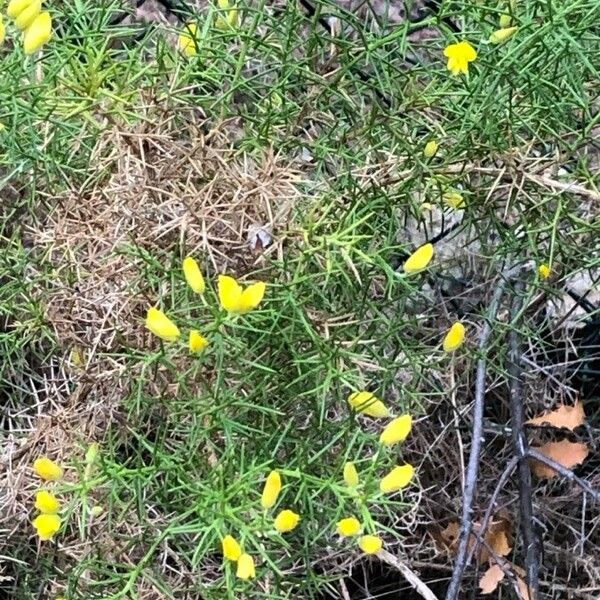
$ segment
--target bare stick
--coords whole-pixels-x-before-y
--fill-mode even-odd
[[[600,491],[595,489],[585,480],[574,474],[572,470],[565,467],[559,463],[549,458],[534,448],[528,448],[528,456],[533,459],[538,461],[553,469],[563,476],[579,486],[583,490],[591,496],[595,501],[600,502]]]
[[[459,593],[464,571],[467,565],[468,559],[469,542],[473,525],[473,507],[479,469],[480,454],[483,438],[483,426],[484,404],[486,387],[487,349],[493,328],[492,324],[497,314],[510,271],[502,277],[498,284],[491,300],[486,321],[482,331],[479,343],[479,351],[481,355],[477,363],[474,406],[473,413],[472,440],[465,481],[465,487],[463,495],[463,508],[461,520],[461,531],[458,552],[450,583],[446,595],[446,600],[457,600]]]
[[[518,321],[523,302],[522,297],[524,286],[521,281],[516,281],[514,287],[515,293],[512,300],[510,312],[512,328],[509,335],[509,364],[510,386],[511,420],[512,438],[514,453],[519,460],[519,481],[520,523],[525,551],[525,564],[528,584],[531,591],[531,600],[539,600],[539,591],[540,550],[533,526],[533,512],[531,474],[526,456],[529,448],[524,428],[525,419],[523,401],[523,379],[521,358],[522,354],[522,343],[520,334],[516,326]]]
[[[380,550],[377,555],[382,561],[395,568],[403,575],[406,580],[420,596],[426,600],[438,600],[436,596],[426,584],[418,577],[416,573],[409,568],[403,561],[389,552],[384,550]]]

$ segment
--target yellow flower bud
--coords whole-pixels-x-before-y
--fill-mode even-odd
[[[551,273],[551,268],[546,264],[540,264],[538,268],[538,272],[539,276],[543,279],[547,279],[550,277]]]
[[[222,29],[228,29],[237,26],[238,22],[238,13],[237,9],[233,8],[228,0],[218,0],[218,5],[220,9],[224,12],[225,16],[219,15],[217,16],[215,24],[217,28]]]
[[[185,278],[188,284],[193,291],[198,294],[203,294],[205,290],[205,281],[198,264],[194,258],[187,256],[183,262],[183,270]]]
[[[380,441],[383,445],[388,446],[404,441],[411,431],[412,425],[412,417],[409,415],[403,415],[393,420],[385,427],[380,436]]]
[[[146,326],[153,334],[162,339],[169,342],[176,341],[180,336],[180,332],[177,326],[159,309],[152,307],[147,310]]]
[[[200,352],[206,348],[209,344],[208,339],[201,335],[199,331],[195,330],[191,330],[189,336],[189,348],[190,352],[195,353]]]
[[[393,469],[380,481],[380,491],[384,493],[391,493],[402,489],[408,485],[413,477],[414,473],[414,469],[412,465],[406,464],[407,465],[398,466]]]
[[[300,515],[290,510],[286,509],[281,511],[276,517],[274,521],[274,526],[277,531],[281,533],[285,533],[291,531],[296,528],[300,520]]]
[[[388,416],[389,412],[387,408],[383,402],[370,392],[364,391],[352,393],[348,399],[349,404],[354,410],[375,418],[384,418]]]
[[[45,480],[55,481],[61,479],[63,472],[61,467],[47,457],[42,457],[35,460],[33,464],[34,470],[39,477]]]
[[[95,505],[90,509],[90,513],[92,517],[98,517],[103,514],[104,510],[105,509],[101,506],[99,505]]]
[[[56,497],[50,492],[46,490],[41,490],[36,493],[35,504],[35,508],[42,513],[47,514],[55,514],[59,512],[60,508],[60,503]]]
[[[198,27],[196,23],[191,22],[186,24],[182,33],[180,33],[178,40],[178,46],[185,55],[189,57],[195,56],[197,53],[197,37]]]
[[[505,13],[500,16],[499,23],[501,29],[507,28],[511,26],[512,21],[512,17],[509,13]]]
[[[243,553],[239,558],[237,564],[237,570],[236,574],[238,578],[246,580],[251,579],[255,577],[255,567],[253,558],[249,554]]]
[[[427,158],[431,158],[436,155],[437,151],[438,151],[439,145],[436,140],[430,140],[425,146],[423,151],[423,155]]]
[[[343,474],[344,480],[347,486],[353,488],[359,486],[359,476],[355,466],[352,462],[346,462],[344,466]]]
[[[268,509],[274,506],[282,488],[281,476],[277,470],[272,470],[267,477],[264,486],[261,499],[261,505],[263,509]]]
[[[22,12],[30,6],[35,0],[11,0],[8,5],[6,11],[8,16],[14,19]]]
[[[408,274],[416,273],[426,268],[429,264],[433,257],[434,251],[433,245],[430,242],[418,248],[415,252],[414,251],[404,264],[404,271]]]
[[[361,525],[359,521],[354,517],[348,517],[340,520],[337,524],[337,530],[340,535],[347,537],[354,536],[358,534],[361,529]]]
[[[226,535],[222,540],[222,549],[223,555],[226,559],[234,562],[238,561],[242,554],[242,550],[238,542],[230,535]]]
[[[15,19],[15,23],[16,27],[22,30],[26,29],[31,25],[41,12],[42,6],[41,0],[33,0],[30,4],[19,13]]]
[[[6,34],[6,30],[1,14],[0,17],[0,45],[2,45],[5,40]],[[4,128],[3,124],[0,124],[0,130],[1,132]]]
[[[450,353],[454,351],[460,347],[463,343],[465,338],[465,333],[466,331],[464,325],[460,322],[455,322],[451,327],[447,333],[444,339],[443,344],[443,348],[445,352]]]
[[[59,516],[55,514],[42,514],[36,517],[32,523],[36,530],[41,541],[45,541],[49,540],[59,531],[61,524],[61,520]]]
[[[464,198],[461,193],[455,192],[448,192],[443,194],[442,198],[445,203],[450,207],[457,210],[463,209],[467,206]]]
[[[47,12],[41,12],[23,33],[23,42],[24,52],[29,55],[36,53],[52,38],[52,22],[50,14]]]
[[[379,536],[371,535],[363,535],[359,540],[358,544],[362,551],[366,554],[376,554],[381,550],[383,546],[383,542]]]
[[[515,26],[513,27],[502,28],[492,33],[489,38],[490,43],[495,44],[501,44],[505,42],[509,39],[515,34],[518,29],[519,28]]]

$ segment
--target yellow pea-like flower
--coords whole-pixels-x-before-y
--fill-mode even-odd
[[[61,479],[63,474],[63,471],[61,467],[53,461],[47,457],[42,457],[35,460],[33,464],[33,468],[37,475],[44,480],[55,481]]]
[[[243,553],[239,558],[237,562],[237,570],[236,574],[238,578],[246,580],[251,579],[255,577],[255,570],[254,559],[249,554]]]
[[[203,294],[206,288],[205,281],[198,264],[193,257],[187,256],[183,262],[183,270],[186,281],[192,290],[196,293]]]
[[[189,57],[195,56],[197,53],[197,41],[198,25],[192,22],[185,25],[184,30],[180,34],[178,40],[178,46],[185,55]]]
[[[268,509],[274,506],[282,489],[282,484],[280,475],[277,470],[272,470],[267,477],[263,488],[261,500],[261,505],[263,509]]]
[[[443,194],[442,198],[445,203],[450,207],[454,209],[459,210],[466,208],[466,203],[463,195],[457,192],[448,192]]]
[[[201,334],[196,330],[191,330],[189,336],[189,350],[193,353],[197,353],[203,351],[209,344],[209,340]]]
[[[384,418],[389,415],[389,411],[383,402],[370,392],[364,391],[356,392],[349,396],[348,401],[351,407],[359,412],[375,418]]]
[[[408,274],[416,273],[426,268],[429,264],[433,257],[434,251],[434,247],[430,242],[418,248],[415,252],[414,251],[404,264],[404,271]]]
[[[35,19],[28,28],[24,31],[23,38],[23,45],[25,53],[29,55],[36,53],[52,38],[52,22],[50,14],[47,12],[41,12]]]
[[[224,13],[224,15],[218,15],[215,22],[215,26],[220,29],[228,29],[237,26],[238,22],[238,12],[236,8],[231,6],[230,0],[216,0],[219,7]]]
[[[437,141],[433,140],[430,140],[425,146],[423,151],[423,155],[427,158],[431,158],[436,155],[437,151],[438,151],[439,145]]]
[[[230,535],[226,535],[222,540],[222,550],[223,554],[226,559],[234,562],[238,561],[242,554],[242,550],[240,544]]]
[[[343,473],[344,480],[347,486],[351,488],[356,488],[359,484],[359,476],[356,468],[353,462],[346,462],[344,466]]]
[[[543,279],[547,279],[550,277],[551,273],[551,268],[546,264],[540,264],[538,268],[538,272],[539,276]]]
[[[477,52],[468,41],[462,41],[448,46],[444,49],[444,56],[448,58],[448,62],[447,67],[453,75],[457,75],[461,73],[468,75],[469,63],[477,59]]]
[[[358,544],[362,551],[366,554],[376,554],[382,549],[383,545],[383,541],[379,536],[373,535],[363,535],[359,540]]]
[[[361,528],[361,524],[359,520],[354,517],[348,517],[342,519],[338,521],[337,526],[337,532],[341,535],[346,537],[355,536],[360,532]]]
[[[35,508],[42,513],[47,514],[55,514],[59,512],[60,508],[60,503],[56,497],[50,492],[46,490],[41,490],[36,493],[35,502]]]
[[[11,0],[8,5],[6,11],[9,17],[14,19],[22,12],[34,2],[34,0]]]
[[[242,291],[241,301],[239,312],[244,313],[251,311],[259,305],[265,295],[266,285],[264,282],[257,282],[252,284]]]
[[[172,342],[177,340],[180,336],[180,331],[173,321],[167,317],[165,313],[154,307],[152,307],[147,310],[146,326],[153,334],[165,341]]]
[[[505,27],[497,30],[492,33],[489,38],[489,42],[493,44],[501,44],[505,42],[509,39],[515,34],[519,27],[514,26],[512,27]]]
[[[408,485],[414,476],[414,468],[409,464],[398,466],[393,469],[380,481],[380,491],[384,493],[391,493],[402,489]]]
[[[41,12],[42,8],[41,0],[34,0],[15,17],[15,23],[16,27],[22,30],[26,29],[31,25]]]
[[[274,526],[277,531],[281,533],[289,532],[296,528],[300,520],[300,515],[288,509],[286,509],[279,512],[274,521]]]
[[[2,45],[5,40],[6,36],[6,28],[1,15],[0,16],[0,45]],[[0,124],[0,130],[1,132],[4,128],[2,124]]]
[[[443,350],[448,353],[454,352],[457,349],[463,344],[465,337],[466,331],[464,325],[460,322],[455,322],[448,331],[444,339],[443,344]]]
[[[412,425],[412,417],[409,415],[403,415],[394,419],[385,427],[380,436],[380,441],[383,445],[388,446],[404,441],[411,431]]]
[[[229,312],[236,313],[246,313],[252,310],[258,306],[264,297],[266,286],[265,282],[258,282],[249,286],[245,289],[232,277],[221,274],[218,278],[218,293],[221,306]]]
[[[33,524],[41,541],[48,541],[59,531],[61,524],[61,520],[59,516],[55,514],[41,514],[33,520],[32,524]]]

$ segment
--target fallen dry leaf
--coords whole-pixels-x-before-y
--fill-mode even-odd
[[[531,600],[532,596],[531,589],[524,580],[523,578],[517,575],[516,577],[517,581],[518,590],[522,600]]]
[[[584,423],[586,417],[582,402],[578,401],[574,406],[563,405],[550,412],[526,421],[526,424],[537,426],[549,425],[558,428],[566,428],[572,431]]]
[[[479,586],[482,594],[489,594],[495,591],[505,576],[504,570],[497,564],[495,564],[487,569],[480,579]]]
[[[547,457],[567,468],[571,468],[583,462],[590,452],[587,445],[583,443],[574,443],[567,440],[562,440],[558,442],[550,442],[542,446],[534,448]],[[541,479],[552,478],[558,474],[555,470],[534,459],[531,459],[531,467],[536,476]]]

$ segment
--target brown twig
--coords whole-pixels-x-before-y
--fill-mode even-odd
[[[520,523],[525,551],[525,564],[528,584],[531,591],[531,600],[539,600],[539,590],[540,550],[537,537],[534,531],[531,474],[527,457],[529,447],[524,426],[525,418],[523,401],[522,350],[522,343],[520,334],[516,326],[519,320],[523,301],[523,295],[524,286],[522,281],[516,281],[514,288],[515,293],[512,300],[510,312],[510,320],[512,327],[509,336],[509,359],[511,424],[514,455],[518,458],[520,515]]]
[[[409,568],[407,564],[398,557],[385,550],[381,550],[378,554],[378,557],[384,562],[398,570],[404,577],[411,586],[420,596],[426,600],[438,600],[436,596],[428,586],[420,579],[416,573]]]

